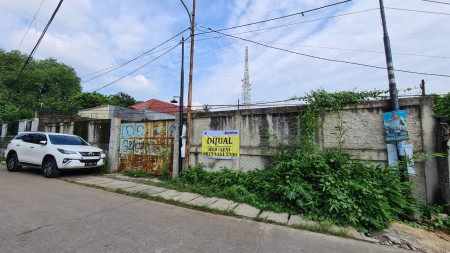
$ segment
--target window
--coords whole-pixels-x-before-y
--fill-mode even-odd
[[[27,134],[23,133],[18,134],[15,138],[16,139],[21,139]]]
[[[30,134],[23,134],[21,137],[22,141],[27,142],[31,142],[31,138]]]
[[[55,145],[90,145],[80,137],[76,136],[66,135],[56,135],[50,134],[49,137],[51,143]]]
[[[46,141],[47,140],[44,134],[37,133],[34,133],[30,134],[22,134],[24,135],[20,137],[22,138],[17,138],[16,136],[16,139],[21,139],[25,142],[36,144],[39,144],[41,140],[42,141]]]

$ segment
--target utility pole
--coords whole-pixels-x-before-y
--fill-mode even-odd
[[[179,156],[178,163],[178,177],[180,176],[182,169],[182,158],[181,154],[182,146],[182,140],[183,120],[183,108],[184,100],[183,102],[184,94],[184,36],[183,34],[181,44],[182,44],[182,48],[181,69],[181,74],[180,89],[179,110],[179,148],[178,152]]]
[[[193,0],[192,20],[191,21],[191,33],[190,37],[191,41],[190,56],[190,67],[189,78],[188,99],[188,111],[186,129],[186,142],[185,163],[185,170],[188,170],[189,166],[189,160],[190,152],[189,154],[190,144],[190,137],[191,115],[192,92],[193,68],[194,46],[195,13],[195,0]]]
[[[246,109],[250,109],[251,97],[250,93],[251,91],[249,79],[248,60],[248,47],[246,47],[245,54],[245,64],[243,82],[243,87],[242,85],[243,91],[242,95],[243,99],[243,108]]]
[[[422,96],[425,96],[426,95],[425,90],[425,81],[422,79],[421,81],[420,88],[422,92]]]
[[[380,6],[381,19],[382,19],[384,47],[388,73],[390,98],[391,108],[394,111],[399,111],[398,96],[398,92],[396,86],[394,71],[392,55],[391,50],[390,41],[387,29],[383,0],[379,0]],[[405,160],[406,156],[405,150],[404,148],[403,141],[399,140],[401,141],[396,141],[397,151],[399,160]],[[406,175],[406,166],[401,166],[400,171],[403,172],[402,176],[401,181],[404,182],[408,181],[408,177]]]

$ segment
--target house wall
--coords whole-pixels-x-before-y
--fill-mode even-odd
[[[96,119],[108,119],[119,118],[124,121],[138,121],[161,120],[171,120],[175,119],[175,116],[163,113],[156,112],[148,110],[143,110],[141,111],[133,109],[110,105],[106,105],[97,107],[78,111],[78,116]]]
[[[47,132],[74,134],[78,135],[87,141],[93,146],[103,149],[106,153],[108,152],[111,123],[111,119],[95,119],[80,117],[64,115],[46,112],[37,113],[39,122],[38,131]]]
[[[209,170],[216,171],[224,167],[232,169],[245,171],[257,169],[264,169],[266,164],[272,161],[272,157],[266,151],[266,129],[279,139],[283,139],[291,145],[298,136],[298,127],[300,123],[295,117],[299,112],[300,107],[284,107],[247,110],[212,112],[193,115],[191,133],[190,166],[194,166],[200,163]],[[324,147],[335,147],[339,144],[334,133],[341,120],[345,130],[343,149],[352,155],[352,159],[361,160],[371,160],[381,164],[387,164],[387,154],[382,113],[390,111],[390,105],[388,100],[365,101],[358,105],[349,105],[344,107],[340,118],[336,113],[328,112],[320,116],[319,120],[323,123],[323,127],[317,131],[316,138],[319,143],[324,143]],[[400,99],[400,110],[406,109],[408,113],[407,118],[408,131],[412,140],[405,142],[414,144],[414,153],[424,152],[432,153],[437,151],[436,142],[438,137],[436,119],[433,112],[433,102],[432,97]],[[204,130],[240,130],[240,160],[224,160],[203,158],[201,154],[201,145],[202,135]],[[415,166],[416,175],[409,178],[414,184],[413,195],[423,203],[436,203],[440,198],[441,193],[445,187],[439,184],[439,172],[436,158],[416,161]]]
[[[105,106],[100,106],[88,109],[86,109],[78,111],[78,115],[82,117],[98,119],[109,119],[110,107],[109,105],[103,105]]]

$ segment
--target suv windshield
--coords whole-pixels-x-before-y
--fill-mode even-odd
[[[88,145],[88,143],[84,141],[81,137],[76,136],[64,135],[51,135],[50,133],[49,138],[51,143],[55,145]]]

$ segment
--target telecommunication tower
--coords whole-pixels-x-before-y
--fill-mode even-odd
[[[251,99],[251,95],[250,93],[251,89],[249,79],[248,60],[248,47],[246,47],[245,56],[245,67],[243,80],[243,86],[242,84],[243,91],[242,95],[243,103],[243,108],[245,109],[249,109],[250,107]]]

